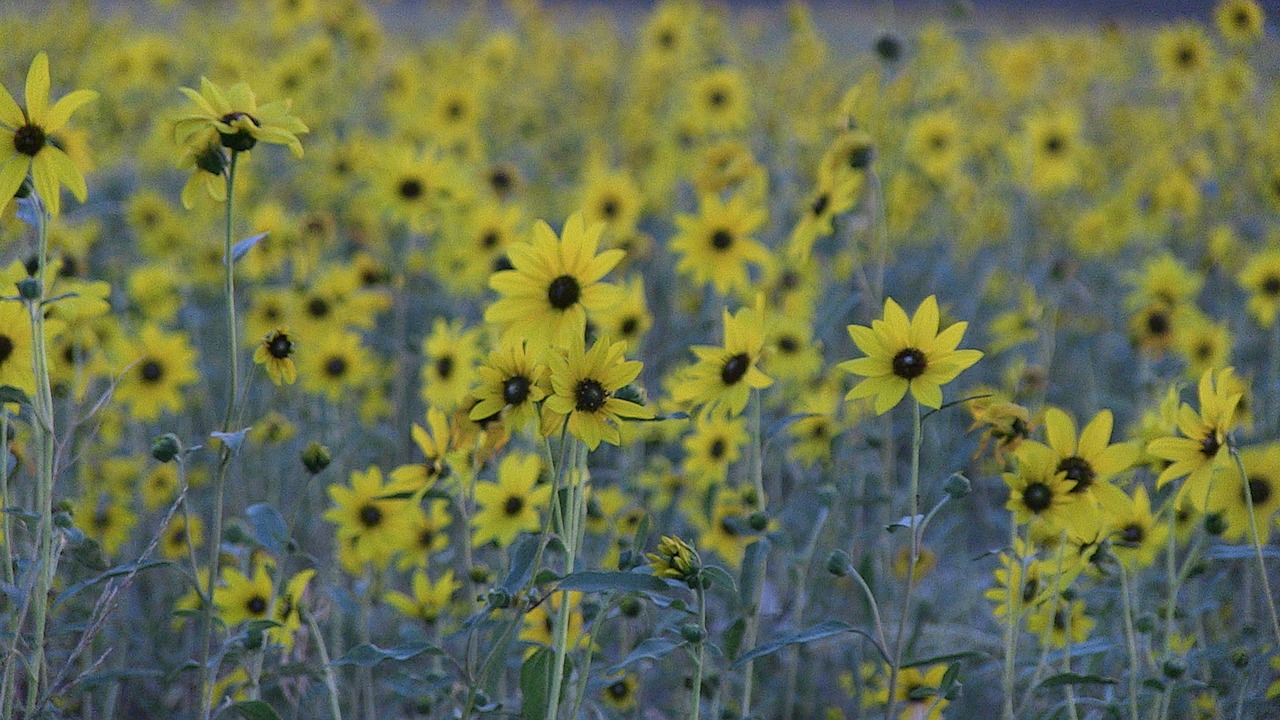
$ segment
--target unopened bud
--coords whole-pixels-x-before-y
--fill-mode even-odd
[[[180,441],[174,433],[167,433],[156,437],[153,441],[151,449],[151,454],[153,458],[162,463],[166,463],[172,461],[180,454],[182,449]]]
[[[959,500],[971,493],[971,483],[967,477],[961,473],[957,472],[951,475],[944,484],[944,490],[952,500]]]
[[[313,442],[301,452],[301,461],[308,472],[313,475],[317,475],[330,465],[332,459],[329,449],[325,446],[317,442]]]

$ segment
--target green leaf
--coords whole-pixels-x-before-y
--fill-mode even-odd
[[[762,562],[767,556],[770,546],[769,540],[763,536],[746,548],[742,564],[741,579],[739,586],[740,600],[743,606],[750,607],[754,600],[756,586],[761,580],[760,576],[763,570]]]
[[[271,554],[278,558],[283,557],[285,550],[290,543],[288,530],[283,517],[278,510],[268,503],[257,503],[247,508],[244,513],[249,520],[254,539]]]
[[[511,563],[506,576],[497,587],[514,597],[528,583],[532,575],[533,565],[542,538],[536,535],[524,534],[517,540],[511,551]]]
[[[238,454],[245,440],[247,433],[251,428],[247,427],[231,433],[217,431],[211,432],[210,436],[224,443],[230,450],[232,455]]]
[[[232,246],[231,253],[233,262],[240,260],[251,249],[269,235],[269,232],[264,232],[243,239],[239,241]]]
[[[525,660],[520,669],[520,683],[523,697],[521,711],[521,720],[545,720],[548,707],[548,698],[551,682],[551,675],[554,664],[554,652],[551,648],[541,647]],[[568,679],[572,666],[571,656],[566,655],[564,659],[563,677]],[[565,694],[570,683],[564,681],[560,689],[560,699],[563,703]]]
[[[238,713],[240,717],[246,720],[282,720],[276,712],[268,703],[260,700],[246,700],[233,703],[230,708]]]
[[[640,643],[621,661],[608,670],[607,675],[612,675],[635,662],[644,659],[657,660],[662,658],[688,643],[666,636],[649,637]]]
[[[584,592],[608,592],[612,591],[658,593],[668,591],[672,587],[661,578],[650,574],[616,571],[579,571],[566,576],[560,580],[558,586],[558,590],[572,590]]]
[[[355,665],[362,668],[371,668],[386,660],[404,661],[425,653],[433,655],[443,655],[443,650],[427,642],[409,642],[389,648],[381,648],[372,643],[363,643],[353,648],[342,657],[332,661],[332,665]]]
[[[738,658],[734,661],[733,666],[737,667],[753,659],[770,654],[790,645],[801,644],[853,632],[861,632],[846,622],[835,620],[827,620],[802,631],[778,638],[764,645],[758,646]]]
[[[163,677],[164,673],[160,670],[147,668],[135,668],[133,669],[124,669],[100,672],[86,675],[78,680],[77,685],[80,690],[87,691],[122,680],[134,678],[156,678]]]
[[[1069,672],[1062,672],[1048,677],[1041,681],[1037,687],[1058,687],[1068,685],[1101,684],[1108,685],[1117,683],[1116,679],[1095,675],[1081,674]]]
[[[551,672],[554,656],[550,648],[540,647],[521,664],[520,675],[520,684],[522,695],[521,716],[522,720],[545,720],[548,705],[547,698],[549,690]]]
[[[31,405],[30,397],[21,389],[11,385],[0,385],[0,404],[11,403],[22,405]]]
[[[952,653],[934,656],[913,660],[902,664],[901,668],[909,668],[935,664],[948,663],[959,660],[970,659],[984,659],[990,656],[978,651],[961,651],[963,652]]]
[[[721,567],[716,565],[707,565],[702,568],[703,576],[711,580],[711,587],[720,587],[725,589],[731,593],[736,593],[736,584],[734,578],[728,571]]]

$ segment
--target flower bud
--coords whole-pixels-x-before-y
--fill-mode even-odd
[[[959,500],[971,493],[971,483],[968,478],[961,473],[957,472],[951,475],[944,484],[943,488],[951,500]]]
[[[323,471],[331,462],[331,455],[329,449],[325,446],[316,442],[312,442],[301,454],[301,461],[308,472],[313,475],[316,475]]]
[[[852,565],[849,555],[842,550],[836,550],[831,553],[827,561],[826,567],[828,572],[833,576],[840,577],[847,575]]]
[[[28,277],[21,280],[16,283],[19,294],[22,299],[29,301],[36,301],[40,299],[42,294],[42,284],[39,278]]]
[[[175,434],[171,433],[167,433],[154,438],[151,449],[151,454],[153,458],[162,463],[167,463],[173,460],[181,453],[182,449],[181,443]]]
[[[768,525],[768,519],[764,512],[753,512],[749,518],[748,524],[751,529],[757,532],[764,531]]]
[[[706,638],[706,632],[702,628],[695,624],[686,624],[681,627],[680,632],[683,639],[691,643],[700,643]]]

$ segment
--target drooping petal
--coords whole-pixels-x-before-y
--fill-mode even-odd
[[[68,187],[79,202],[84,202],[87,196],[87,187],[84,177],[66,153],[56,147],[49,147],[40,153],[41,157],[48,156],[48,165],[56,177],[57,181]]]
[[[12,199],[26,177],[30,166],[30,160],[27,156],[15,153],[8,158],[0,168],[0,210],[7,206],[8,201]]]
[[[56,217],[60,212],[60,188],[51,161],[52,152],[49,152],[55,148],[47,148],[32,158],[31,167],[31,177],[37,193],[51,215]]]

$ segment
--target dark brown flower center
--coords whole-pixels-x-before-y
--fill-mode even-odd
[[[162,378],[164,374],[164,366],[155,360],[149,359],[142,364],[140,368],[140,375],[143,381],[149,384],[153,384],[159,382]]]
[[[397,190],[399,194],[403,199],[412,201],[420,198],[423,194],[423,184],[417,179],[411,178],[407,178],[400,181]]]
[[[454,359],[449,354],[438,358],[435,362],[435,370],[439,378],[443,380],[448,380],[452,375],[454,368]]]
[[[266,599],[258,595],[254,595],[247,600],[245,604],[246,610],[252,615],[262,615],[267,611],[268,603]]]
[[[0,335],[0,364],[2,364],[12,355],[15,345],[11,338],[5,335]]]
[[[795,337],[787,335],[780,338],[777,344],[779,350],[786,354],[792,354],[799,350],[799,342]]]
[[[1063,138],[1057,135],[1051,135],[1044,141],[1044,148],[1046,152],[1056,155],[1064,149],[1065,145]]]
[[[1155,311],[1148,315],[1146,323],[1148,331],[1152,336],[1162,336],[1167,334],[1171,328],[1169,319],[1166,313],[1162,311]]]
[[[275,358],[282,360],[288,358],[293,352],[293,343],[287,335],[283,333],[278,333],[272,337],[268,344],[267,348],[270,355]]]
[[[1120,534],[1122,543],[1126,545],[1136,546],[1141,544],[1145,536],[1145,529],[1140,525],[1136,523],[1130,523],[1121,530]]]
[[[498,246],[501,238],[499,233],[494,230],[489,230],[482,235],[481,240],[482,247],[486,249],[492,249]]]
[[[619,329],[620,333],[624,336],[630,336],[636,333],[639,327],[639,319],[633,316],[628,316],[620,322]]]
[[[707,95],[708,102],[712,108],[721,108],[727,101],[727,95],[722,89],[714,89]]]
[[[333,356],[328,359],[325,365],[325,371],[328,376],[332,378],[339,378],[346,374],[347,368],[347,363],[345,358],[338,356]]]
[[[721,251],[727,250],[733,244],[734,238],[733,234],[726,229],[718,229],[711,235],[711,243],[714,249]]]
[[[374,528],[380,525],[383,518],[383,514],[381,509],[375,505],[370,503],[360,507],[358,513],[358,517],[361,524],[366,528]]]
[[[1046,510],[1051,506],[1053,498],[1053,492],[1045,483],[1037,481],[1027,485],[1023,492],[1023,502],[1026,507],[1033,512],[1038,514]]]
[[[515,406],[522,404],[528,398],[531,385],[529,379],[523,376],[514,376],[509,378],[503,383],[502,394],[503,400],[508,404]]]
[[[708,451],[709,455],[712,459],[718,460],[722,458],[727,450],[726,442],[721,438],[716,438],[711,444]]]
[[[1271,479],[1259,476],[1250,476],[1248,479],[1248,488],[1249,494],[1255,507],[1267,504],[1272,494]],[[1247,500],[1242,493],[1242,500]]]
[[[1221,446],[1221,444],[1215,432],[1211,432],[1200,440],[1200,452],[1207,458],[1215,458]]]
[[[1096,478],[1096,473],[1088,461],[1078,456],[1073,456],[1062,459],[1055,471],[1065,473],[1066,479],[1077,483],[1070,492],[1079,493],[1088,490]]]
[[[727,360],[722,367],[721,374],[722,382],[727,386],[733,385],[737,383],[744,377],[748,370],[750,365],[750,357],[745,353],[738,353]]]
[[[45,147],[47,140],[44,130],[39,126],[32,124],[27,124],[17,129],[14,133],[13,140],[14,149],[19,153],[34,157]]]
[[[519,514],[524,508],[524,499],[516,496],[509,496],[503,505],[503,510],[506,515],[513,517]]]
[[[894,374],[904,379],[911,380],[922,375],[928,367],[927,359],[923,352],[914,348],[906,348],[896,353],[892,360],[892,369]]]
[[[570,275],[561,275],[553,280],[549,285],[547,295],[549,303],[557,310],[564,310],[579,302],[581,294],[581,287],[577,279]]]
[[[622,700],[626,698],[630,695],[630,690],[625,681],[620,680],[608,686],[608,694],[615,700]]]
[[[219,132],[222,145],[234,152],[243,152],[252,149],[258,140],[248,129],[238,126],[237,130],[232,133]],[[235,111],[222,116],[221,122],[228,124],[236,123],[236,121],[247,118],[254,127],[260,127],[259,121],[246,113]]]
[[[599,381],[592,379],[586,379],[579,382],[575,390],[576,410],[587,412],[595,412],[601,409],[605,402],[608,395]]]
[[[329,303],[324,298],[314,297],[308,301],[307,307],[307,311],[310,316],[316,319],[322,319],[328,316],[331,310]]]
[[[613,198],[607,198],[600,204],[600,212],[606,219],[611,220],[616,218],[620,210],[618,202]]]
[[[830,196],[826,193],[822,193],[812,202],[811,209],[814,216],[821,216],[827,209],[830,203]]]
[[[1272,296],[1280,295],[1280,277],[1272,275],[1265,278],[1261,284],[1261,288],[1264,294]]]

